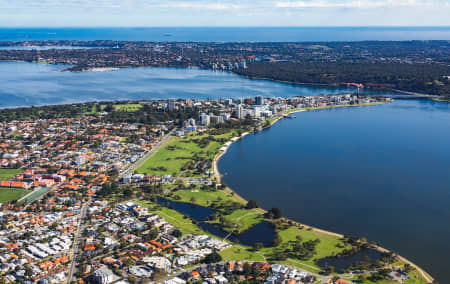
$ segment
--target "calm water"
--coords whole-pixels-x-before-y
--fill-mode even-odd
[[[280,96],[284,97],[302,95],[314,95],[328,93],[336,93],[348,91],[354,92],[356,89],[344,89],[316,88],[305,86],[271,82],[262,80],[249,80],[230,73],[218,72],[207,70],[147,67],[141,68],[129,68],[106,72],[83,72],[79,73],[67,72],[56,72],[67,68],[67,66],[19,62],[0,62],[0,108],[19,106],[25,106],[79,102],[113,100],[133,100],[179,98],[206,99],[215,99],[231,97],[237,98],[260,95],[267,96]]]
[[[341,273],[345,273],[346,270],[351,267],[352,264],[363,261],[367,259],[372,263],[373,263],[380,259],[384,255],[376,250],[370,249],[365,249],[353,255],[345,257],[339,258],[334,258],[336,257],[325,258],[318,260],[317,264],[321,267],[325,268],[329,266],[333,266],[337,272]]]
[[[90,49],[94,47],[90,47],[72,46],[0,46],[0,50],[41,50],[60,49]]]
[[[310,225],[349,235],[364,236],[414,261],[442,281],[450,279],[449,263],[450,247],[450,120],[450,104],[421,100],[398,100],[393,103],[377,106],[334,109],[297,113],[297,119],[284,119],[270,129],[246,138],[232,145],[227,153],[219,162],[220,171],[225,174],[224,181],[246,199],[256,199],[263,208],[280,207],[285,215]]]
[[[0,40],[6,41],[55,40],[118,40],[141,41],[201,41],[205,42],[230,41],[255,41],[259,42],[300,41],[350,41],[373,40],[450,40],[450,27],[244,27],[240,28],[232,27],[209,27],[192,28],[0,28]]]
[[[216,212],[209,208],[202,206],[194,205],[190,203],[180,202],[176,202],[160,198],[157,202],[161,205],[169,207],[189,217],[197,222],[199,227],[204,231],[214,235],[220,238],[227,238],[227,239],[244,245],[251,246],[258,242],[267,247],[272,246],[276,235],[274,228],[270,222],[263,221],[249,228],[249,229],[238,235],[232,235],[228,232],[224,230],[219,226],[214,224],[206,223],[208,217],[214,214]]]

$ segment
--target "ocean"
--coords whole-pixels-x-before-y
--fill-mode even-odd
[[[376,40],[380,41],[417,40],[450,40],[450,27],[185,27],[176,27],[154,28],[0,28],[0,41],[21,41],[44,40],[73,40],[86,41],[101,40],[134,41],[184,41],[207,42],[240,42],[244,41],[269,42],[333,41],[355,41]]]

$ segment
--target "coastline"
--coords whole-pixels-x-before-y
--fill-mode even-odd
[[[341,107],[351,107],[368,106],[379,105],[391,102],[394,100],[389,100],[391,101],[373,103],[353,105],[342,105],[332,106],[318,107],[297,109],[289,110],[281,116],[277,117],[267,128],[271,127],[282,118],[289,114],[302,112],[307,111],[325,109]],[[244,138],[244,137],[250,133],[243,133],[242,135],[227,145],[225,149],[220,151],[215,157],[213,161],[213,166],[214,176],[216,179],[217,183],[221,183],[222,177],[218,167],[218,163],[220,159],[226,154],[230,146],[235,142]],[[435,280],[431,275],[424,270],[413,262],[402,256],[397,254],[395,254],[401,261],[410,265],[418,271],[425,281],[431,283]],[[284,219],[305,227],[314,231],[320,233],[335,237],[342,238],[345,236],[339,233],[333,232],[308,225],[286,217],[281,217]],[[385,253],[393,253],[392,251],[382,247],[378,245],[372,245],[372,248],[380,252]],[[228,186],[226,187],[239,199],[246,203],[248,201],[240,195],[233,189]],[[260,208],[263,212],[267,212],[267,209]]]

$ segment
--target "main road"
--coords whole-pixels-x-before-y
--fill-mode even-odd
[[[73,261],[71,263],[69,272],[66,283],[68,284],[72,282],[73,275],[75,272],[77,262],[77,258],[78,252],[80,249],[80,235],[84,229],[83,224],[84,219],[86,216],[86,212],[88,207],[91,202],[92,201],[87,201],[82,207],[80,214],[80,218],[76,233],[75,232],[74,242],[71,253],[71,258],[69,258]]]

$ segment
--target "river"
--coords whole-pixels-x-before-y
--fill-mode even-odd
[[[344,234],[365,237],[408,258],[429,272],[441,282],[450,279],[450,272],[447,268],[450,251],[450,174],[450,104],[425,100],[398,100],[385,105],[331,109],[296,113],[297,119],[285,119],[278,122],[271,128],[260,133],[249,135],[232,145],[219,162],[219,168],[227,184],[246,199],[255,199],[263,208],[280,207],[285,215],[306,224]]]
[[[142,100],[175,98],[208,99],[251,97],[259,95],[270,96],[291,97],[289,96],[327,94],[343,92],[355,92],[355,89],[316,87],[273,82],[262,80],[250,80],[231,73],[207,70],[176,68],[150,67],[126,68],[115,71],[103,72],[57,72],[67,68],[69,66],[43,64],[23,62],[0,62],[0,108],[10,107],[97,101],[126,100]]]

